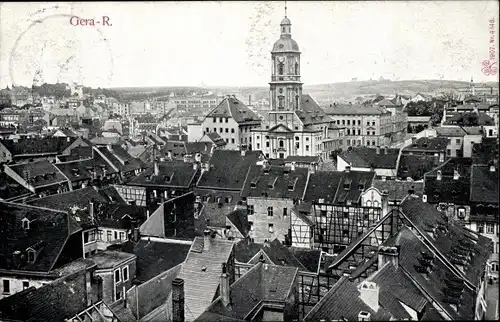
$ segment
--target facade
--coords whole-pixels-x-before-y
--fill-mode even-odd
[[[252,147],[263,152],[269,158],[285,158],[289,156],[320,156],[325,159],[329,158],[330,153],[340,147],[343,133],[331,120],[318,105],[310,95],[303,95],[300,71],[300,50],[295,40],[291,36],[291,22],[286,16],[280,24],[281,38],[276,41],[271,52],[271,64],[270,101],[270,110],[266,112],[262,126],[252,130]]]

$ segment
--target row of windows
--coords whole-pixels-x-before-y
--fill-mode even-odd
[[[344,120],[337,120],[336,122],[339,126],[340,124],[345,125],[356,125],[356,121],[358,126],[361,126],[361,120],[356,120],[352,120],[352,124],[350,119],[347,120],[343,119]],[[370,122],[372,127],[376,125],[376,123],[375,121],[369,122],[371,121],[367,121],[366,124],[366,126],[370,126]]]
[[[117,269],[114,271],[115,283],[116,284],[117,284],[121,282],[125,282],[129,280],[128,266],[126,266],[121,269]]]
[[[351,142],[352,144],[352,146],[361,146],[361,140],[357,140],[357,144],[356,145],[356,140],[352,140],[352,142],[351,141],[350,139],[347,139],[347,145],[350,146],[351,146]],[[376,144],[376,143],[373,139],[371,142],[372,147],[373,146],[377,145]],[[369,146],[370,146],[370,141],[366,141],[366,145]],[[341,143],[342,145],[342,142]]]
[[[491,223],[487,223],[486,226],[486,233],[489,234],[494,234],[495,232],[495,224]],[[477,232],[480,233],[485,233],[485,227],[484,223],[478,222],[477,225]],[[498,228],[497,229],[498,231]],[[497,233],[498,235],[498,232]]]
[[[224,133],[224,128],[220,128],[219,134],[220,133]],[[235,129],[233,128],[230,129],[231,133],[235,133]],[[229,133],[229,128],[225,128],[225,133]],[[210,129],[207,127],[205,132],[208,133],[210,132]],[[213,132],[217,133],[217,128],[214,127],[213,130]]]
[[[254,215],[255,213],[254,209],[254,205],[247,205],[247,210],[249,215]],[[270,207],[267,207],[267,214],[270,218],[271,217],[274,215],[274,209],[272,206],[268,206]],[[283,208],[283,212],[282,213],[283,217],[289,216],[288,215],[288,210],[287,208]]]
[[[3,279],[2,284],[2,294],[3,294],[7,295],[11,293],[11,284],[9,279]],[[23,281],[22,284],[23,290],[25,290],[30,287],[30,285],[29,281]],[[42,285],[46,285],[48,283],[42,283]]]
[[[213,117],[213,123],[217,123],[217,117]],[[220,117],[219,120],[220,123],[223,123],[224,118]],[[225,118],[225,123],[228,123],[229,118]]]

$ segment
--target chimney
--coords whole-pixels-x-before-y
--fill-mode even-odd
[[[207,230],[204,230],[204,245],[203,250],[209,250],[212,242],[211,231],[209,229],[205,229]]]
[[[201,154],[202,153],[196,153],[195,158],[195,162],[199,162],[197,163],[201,162],[202,157]],[[205,149],[206,151],[206,147],[205,145]]]
[[[380,146],[377,146],[376,149],[376,154],[379,155],[380,155]]]
[[[134,227],[133,230],[133,235],[132,237],[134,242],[139,242],[140,238],[140,232],[139,227]]]
[[[295,171],[296,169],[296,163],[297,162],[293,161],[291,163],[291,168],[290,169],[291,171]]]
[[[361,286],[360,290],[360,297],[363,302],[370,307],[373,311],[377,312],[379,308],[379,287],[376,283],[369,281],[364,281]]]
[[[222,273],[220,279],[220,297],[221,295],[222,304],[226,307],[231,304],[230,303],[230,293],[229,276],[227,272],[227,265],[224,261],[224,263],[222,263]]]
[[[112,148],[111,144],[107,144],[107,150],[112,152]]]
[[[409,190],[408,191],[409,196],[410,195],[414,195],[415,193],[414,186],[411,186]]]
[[[184,311],[185,306],[184,295],[184,280],[180,278],[175,278],[172,282],[172,322],[184,322],[185,318]]]
[[[388,148],[386,145],[384,148],[384,154],[387,155],[388,153]]]
[[[205,171],[209,171],[210,167],[210,166],[209,162],[205,162],[204,165],[204,169]]]
[[[458,171],[455,169],[454,172],[453,176],[453,180],[458,180],[460,176]]]
[[[247,150],[243,149],[241,151],[241,156],[244,157],[246,156],[246,151]]]
[[[440,152],[442,153],[439,153],[439,162],[444,162],[444,153]]]
[[[399,246],[391,247],[386,247],[382,246],[379,250],[378,255],[378,269],[380,269],[388,262],[390,262],[397,268],[399,264]]]
[[[442,179],[442,174],[441,170],[437,170],[437,178],[435,178],[439,181],[443,180]]]
[[[360,311],[358,315],[358,321],[371,321],[371,314],[368,312],[364,311]]]
[[[351,169],[350,165],[347,165],[345,168],[345,172],[348,173],[349,173]]]
[[[314,162],[311,162],[309,166],[309,173],[314,174],[316,169],[316,166]]]
[[[495,166],[494,164],[491,164],[489,168],[490,173],[491,172],[495,172],[496,171]]]
[[[150,211],[148,208],[146,211],[147,219],[149,219],[150,215]]]
[[[196,171],[198,170],[198,163],[193,163],[193,170]]]
[[[68,142],[69,143],[71,138],[70,137],[66,137],[66,142]]]
[[[157,176],[159,175],[159,166],[157,161],[154,161],[154,175]]]

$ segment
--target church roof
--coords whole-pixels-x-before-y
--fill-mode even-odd
[[[295,113],[300,120],[305,126],[313,124],[318,124],[331,122],[332,120],[324,111],[314,100],[309,94],[303,94],[301,97],[301,110],[296,110]]]
[[[281,21],[280,25],[291,25],[291,23],[290,19],[285,16],[285,18]]]

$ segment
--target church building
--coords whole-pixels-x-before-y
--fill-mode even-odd
[[[310,95],[302,94],[301,69],[301,59],[299,47],[296,41],[292,39],[291,30],[291,21],[286,16],[286,11],[285,16],[280,25],[281,36],[275,43],[271,52],[271,58],[270,109],[264,113],[264,119],[260,127],[252,129],[252,149],[261,151],[269,158],[286,158],[290,156],[320,156],[324,161],[328,160],[331,152],[341,147],[342,143],[343,129],[333,123],[332,119],[323,111]]]

